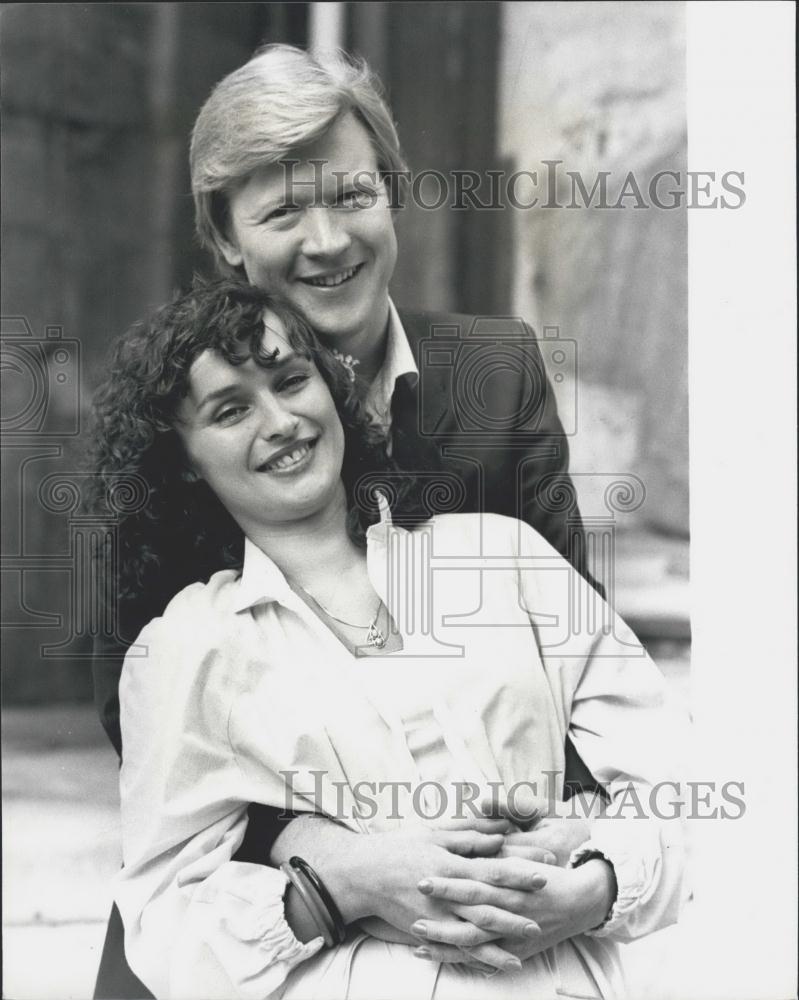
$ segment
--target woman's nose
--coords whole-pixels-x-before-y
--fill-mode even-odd
[[[277,440],[290,439],[296,432],[301,418],[278,399],[272,397],[261,401],[259,434],[265,440]]]
[[[323,206],[315,206],[307,210],[305,220],[305,228],[302,249],[305,255],[311,257],[336,257],[345,252],[352,242],[341,213],[334,208]]]

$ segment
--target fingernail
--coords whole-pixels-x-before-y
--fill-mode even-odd
[[[546,857],[546,861],[545,863],[549,864],[553,864],[553,865],[557,863],[557,857],[551,853],[547,853]]]
[[[532,878],[531,883],[532,889],[540,889],[546,887],[546,880],[543,876],[537,875]]]
[[[428,930],[426,923],[422,921],[418,921],[411,926],[411,932],[419,936],[427,936]]]
[[[537,924],[531,922],[526,925],[523,929],[523,933],[529,937],[533,937],[538,934],[540,929]]]
[[[517,958],[512,958],[505,961],[504,966],[505,971],[517,971],[521,969],[522,965],[521,961]]]
[[[428,879],[424,879],[419,882],[417,887],[419,891],[425,894],[431,894],[433,890],[433,883]]]
[[[424,959],[431,959],[431,954],[427,948],[419,947],[414,950],[413,954],[417,957]]]

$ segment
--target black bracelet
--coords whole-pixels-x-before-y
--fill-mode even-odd
[[[338,907],[319,876],[302,858],[295,856],[290,859],[290,865],[305,876],[313,887],[326,908],[334,926],[338,944],[342,943],[345,939],[347,931],[345,923]]]
[[[330,948],[336,945],[334,924],[321,899],[301,872],[285,862],[280,867],[304,904],[326,946]]]

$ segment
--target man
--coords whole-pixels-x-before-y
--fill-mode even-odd
[[[567,484],[567,444],[539,351],[530,330],[512,319],[479,324],[470,317],[399,312],[387,292],[397,258],[393,205],[405,171],[394,124],[366,68],[333,58],[321,64],[300,50],[272,45],[222,81],[200,111],[191,142],[191,166],[198,234],[223,271],[232,272],[283,297],[302,310],[321,338],[348,362],[369,411],[388,433],[395,459],[402,469],[424,472],[450,496],[448,509],[495,512],[524,518],[568,558],[585,546],[570,546],[580,527],[576,507],[570,513],[541,505],[539,492]],[[96,695],[103,723],[118,752],[122,753],[117,688],[124,646],[114,641],[98,648],[95,666]],[[144,995],[142,984],[117,978],[122,958],[118,915],[113,916],[97,986],[97,996]],[[177,566],[159,595],[148,594],[122,608],[122,633],[128,643],[186,582]],[[239,859],[266,863],[281,827],[272,811],[254,805]],[[567,776],[590,784],[591,778],[570,753]],[[332,823],[320,819],[313,838],[337,836]],[[498,365],[492,338],[503,345],[506,362]],[[459,358],[466,352],[465,377],[459,382]],[[508,341],[513,358],[507,364]]]

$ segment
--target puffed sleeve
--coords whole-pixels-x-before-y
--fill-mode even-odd
[[[591,933],[626,942],[676,922],[684,899],[685,838],[680,783],[684,773],[683,749],[688,745],[688,717],[678,708],[664,678],[627,625],[573,569],[558,559],[555,551],[539,536],[523,525],[521,532],[521,555],[542,568],[520,572],[522,595],[535,630],[546,672],[565,709],[569,734],[577,751],[607,793],[609,801],[592,814],[590,840],[571,855],[572,866],[592,854],[600,854],[613,866],[618,895],[607,920]]]
[[[285,876],[276,869],[231,860],[245,835],[249,797],[228,739],[228,719],[237,688],[236,669],[214,599],[214,577],[208,586],[195,585],[178,595],[163,615],[145,628],[125,661],[120,688],[121,720],[125,752],[120,775],[123,863],[115,894],[125,927],[125,951],[131,967],[157,998],[199,997],[244,997],[263,1000],[279,989],[293,968],[322,948],[321,937],[302,945],[293,935],[284,917]]]

